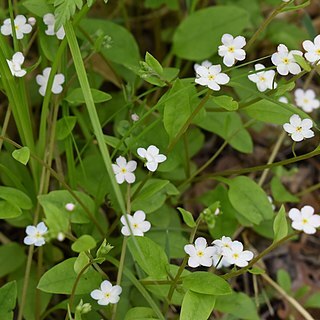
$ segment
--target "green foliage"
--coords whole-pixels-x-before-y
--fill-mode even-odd
[[[183,220],[186,224],[188,226],[192,228],[196,226],[196,224],[193,217],[192,213],[191,213],[188,211],[182,208],[177,208],[181,214],[183,218]]]
[[[274,240],[275,242],[278,241],[288,235],[288,227],[286,217],[286,212],[284,206],[281,206],[280,210],[279,211],[274,220],[273,228],[274,232]]]
[[[279,269],[277,272],[277,281],[280,286],[289,294],[291,293],[291,278],[289,274],[286,270],[282,269]]]
[[[85,103],[84,96],[82,91],[81,88],[75,88],[69,93],[65,99],[72,107],[81,105]],[[111,95],[102,91],[95,89],[91,89],[92,96],[95,103],[100,103],[108,101],[113,98],[112,97]]]
[[[56,23],[55,24],[55,29],[58,30],[75,14],[76,10],[77,9],[81,9],[83,5],[83,1],[81,0],[55,0],[54,2]]]
[[[76,124],[77,120],[76,117],[70,116],[66,116],[59,120],[58,119],[56,130],[56,136],[57,140],[63,140],[67,138],[71,133]]]
[[[1,305],[0,312],[0,316],[1,320],[12,320],[14,319],[14,315],[13,311],[15,307],[16,303],[17,293],[17,288],[16,283],[17,282],[13,281],[6,284],[0,288],[0,307]]]
[[[271,181],[271,188],[273,197],[275,201],[280,202],[299,202],[299,198],[293,195],[289,192],[286,189],[281,182],[280,178],[274,176]]]
[[[24,251],[21,246],[14,242],[6,244],[0,246],[0,277],[2,277],[13,272],[19,268],[25,263],[26,257],[24,253]]]
[[[91,249],[95,248],[96,244],[94,238],[89,235],[83,235],[74,242],[71,247],[73,251],[77,252],[81,252],[91,250]]]
[[[16,149],[18,150],[13,151],[12,155],[14,159],[21,163],[25,165],[28,163],[30,156],[30,149],[27,147],[23,147],[20,149]]]

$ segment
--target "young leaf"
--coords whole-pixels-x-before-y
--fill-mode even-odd
[[[27,210],[31,209],[33,205],[31,200],[25,193],[20,190],[14,188],[8,187],[0,186],[0,199],[3,199],[18,207],[22,209]]]
[[[128,240],[128,247],[134,259],[143,270],[150,276],[154,277],[155,279],[159,278],[166,277],[169,266],[168,259],[163,249],[158,245],[150,239],[146,237],[130,237]]]
[[[316,308],[320,309],[320,292],[316,292],[318,293],[315,293],[308,298],[304,305],[304,307],[309,308]]]
[[[154,70],[157,75],[162,75],[163,71],[163,69],[161,65],[158,61],[158,60],[153,57],[149,52],[146,52],[145,59],[145,61],[152,70]]]
[[[13,281],[6,284],[0,288],[0,319],[3,320],[13,320],[13,315],[14,317],[13,311],[15,307],[16,303],[17,293],[17,286],[15,281]]]
[[[71,106],[78,106],[82,104],[85,104],[85,101],[83,93],[81,88],[77,88],[75,89],[74,89],[69,93],[65,99]],[[108,101],[112,99],[111,95],[102,91],[95,89],[90,89],[92,94],[93,99],[96,104]]]
[[[54,2],[55,10],[54,14],[56,19],[55,24],[55,30],[59,30],[75,13],[76,12],[76,8],[81,9],[83,5],[83,1],[81,0],[55,0]]]
[[[195,272],[183,278],[183,286],[191,291],[203,294],[214,295],[224,295],[231,294],[232,292],[231,288],[227,281],[216,275],[211,273],[198,271],[200,272]]]
[[[286,270],[282,269],[279,269],[277,272],[277,281],[280,286],[288,293],[290,294],[291,292],[291,288],[292,284],[291,282],[291,278],[289,274]]]
[[[64,116],[64,117],[58,120],[57,122],[56,133],[56,137],[58,141],[64,140],[66,138],[70,135],[73,129],[76,124],[77,120],[77,118],[73,116]]]
[[[188,290],[185,295],[183,300],[180,317],[180,320],[206,320],[209,318],[212,311],[215,305],[216,298],[212,295],[204,294],[197,293],[190,290]]]
[[[282,205],[279,211],[274,220],[273,228],[274,232],[274,242],[278,241],[283,238],[288,234],[288,227],[286,217],[286,212],[284,206]]]
[[[222,96],[212,96],[211,98],[212,102],[219,106],[220,107],[229,111],[233,111],[238,109],[238,102],[234,100],[233,99],[232,97],[224,95],[220,95]]]
[[[256,275],[264,274],[265,272],[266,271],[257,267],[252,267],[254,268],[248,269],[249,274],[250,273]]]
[[[14,242],[9,242],[11,243],[5,244],[0,246],[0,279],[4,276],[13,272],[23,265],[26,259],[25,255],[24,250],[21,246]]]
[[[312,71],[311,70],[311,67],[303,57],[304,56],[297,55],[293,55],[295,60],[302,68],[308,72]]]
[[[12,153],[12,157],[16,160],[24,165],[26,165],[28,163],[30,156],[30,149],[27,147],[22,147],[22,148],[15,150]]]
[[[186,224],[188,226],[191,228],[195,227],[196,225],[196,224],[192,215],[190,212],[182,208],[179,207],[177,208],[182,215],[183,219],[183,220]]]
[[[271,181],[271,189],[274,200],[278,202],[299,202],[299,198],[293,195],[289,192],[286,189],[281,182],[280,178],[276,176],[274,176]]]
[[[88,235],[83,235],[75,241],[72,245],[71,247],[73,251],[77,252],[81,252],[93,249],[96,245],[96,241],[95,240],[92,236]]]

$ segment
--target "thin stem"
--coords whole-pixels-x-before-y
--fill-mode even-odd
[[[308,320],[315,320],[303,306],[295,299],[291,296],[286,293],[284,289],[283,289],[274,281],[266,274],[261,274],[262,278],[265,280],[286,300],[303,316],[303,319]]]
[[[8,125],[10,120],[11,114],[11,109],[9,104],[8,106],[5,117],[2,128],[1,135],[1,136],[5,136],[7,131]],[[3,140],[0,140],[0,151],[1,151],[3,144]]]

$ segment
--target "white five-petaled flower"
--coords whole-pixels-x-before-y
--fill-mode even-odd
[[[47,229],[46,225],[42,222],[41,222],[35,226],[31,226],[33,225],[27,226],[26,231],[27,236],[24,238],[24,242],[26,245],[30,245],[41,246],[45,244],[45,240],[44,236],[47,232],[48,229]]]
[[[54,28],[55,26],[55,17],[52,13],[48,13],[43,16],[43,20],[45,25],[47,25],[47,29],[45,32],[47,35],[52,36],[56,35],[59,40],[60,40],[64,39],[65,35],[65,32],[63,26],[59,28],[59,29],[56,33]]]
[[[320,215],[314,214],[314,209],[312,206],[306,205],[308,206],[304,206],[300,211],[296,208],[292,208],[289,212],[289,216],[292,221],[291,227],[296,230],[302,231],[307,234],[312,234],[316,233],[316,228],[320,227]]]
[[[18,77],[23,77],[26,73],[26,71],[20,68],[24,62],[24,58],[25,59],[22,53],[21,52],[17,52],[13,55],[12,60],[7,60],[8,65],[13,76]]]
[[[195,81],[196,83],[201,85],[206,86],[215,91],[219,91],[220,89],[220,85],[224,85],[228,83],[230,80],[229,76],[224,73],[221,73],[221,66],[219,65],[213,65],[208,68],[203,66],[199,66],[196,70],[197,77],[196,77]]]
[[[272,62],[277,68],[278,73],[281,75],[287,75],[290,73],[294,75],[295,75],[301,72],[301,69],[299,65],[295,60],[294,55],[297,55],[302,56],[302,52],[298,50],[293,50],[289,51],[287,47],[283,44],[280,44],[277,49],[277,52],[273,54],[271,58]]]
[[[320,61],[320,36],[319,34],[316,38],[315,36],[314,42],[307,40],[302,43],[303,48],[307,51],[304,55],[305,55],[306,60],[307,60],[312,63],[316,63],[314,62]],[[319,65],[320,62],[318,62]]]
[[[285,123],[283,126],[284,130],[290,135],[293,140],[297,142],[301,141],[306,138],[311,138],[314,136],[314,132],[311,129],[313,125],[312,120],[308,119],[305,119],[301,120],[300,116],[296,114],[295,114],[290,117],[290,123]]]
[[[41,75],[37,75],[36,77],[36,81],[39,86],[40,84],[39,93],[43,96],[45,96],[45,94],[49,77],[51,72],[51,67],[48,67],[43,70],[43,74]],[[58,94],[62,92],[63,90],[62,84],[64,83],[65,79],[64,75],[60,73],[55,75],[54,78],[51,90],[53,94]]]
[[[135,171],[137,166],[137,162],[133,160],[127,162],[127,161],[124,157],[120,156],[116,159],[116,164],[112,164],[112,167],[118,184],[122,184],[125,181],[130,184],[135,182],[135,176],[133,172]]]
[[[218,269],[222,268],[223,267],[229,267],[230,263],[226,260],[225,254],[229,251],[231,250],[232,244],[233,242],[230,237],[223,236],[221,239],[214,240],[212,243],[216,249],[216,251],[214,255],[213,256],[213,266]]]
[[[96,300],[99,305],[101,305],[105,306],[111,304],[117,304],[120,299],[120,297],[119,297],[122,292],[122,288],[118,285],[112,285],[110,281],[106,280],[102,282],[100,286],[100,290],[98,289],[93,290],[90,294],[91,297]]]
[[[126,216],[122,215],[120,220],[123,225],[121,232],[124,236],[130,236],[131,234],[135,236],[144,236],[144,233],[150,230],[151,226],[151,222],[144,220],[146,219],[146,215],[144,211],[140,210],[138,210],[132,216],[128,214]]]
[[[244,60],[246,56],[246,52],[242,48],[246,45],[246,41],[244,37],[242,36],[238,36],[234,38],[232,35],[228,34],[224,34],[221,39],[222,43],[223,44],[219,46],[218,50],[218,54],[222,57],[223,57],[223,62],[226,66],[230,67],[235,64],[236,61],[240,61]]]
[[[297,106],[302,108],[305,112],[311,112],[315,109],[318,109],[320,106],[320,101],[316,98],[316,94],[313,89],[309,89],[305,91],[302,89],[296,89],[294,93],[295,97],[295,101]]]
[[[146,164],[145,164],[149,171],[154,172],[158,169],[158,164],[164,162],[168,158],[164,155],[159,153],[159,149],[155,146],[154,145],[150,145],[147,149],[143,148],[138,148],[137,151],[138,155],[142,158],[146,159],[147,160]]]
[[[197,68],[201,66],[206,68],[209,69],[212,65],[212,63],[210,61],[206,60],[204,61],[200,64],[196,63],[195,65],[194,63],[194,70],[196,73],[197,75]]]
[[[234,264],[239,267],[243,267],[247,266],[249,261],[252,260],[252,259],[254,255],[251,251],[247,250],[243,250],[243,245],[241,242],[237,241],[233,241],[232,243],[231,250],[225,250],[224,255],[226,259],[227,263]]]
[[[248,75],[249,80],[255,83],[256,83],[257,87],[260,92],[264,92],[268,89],[275,89],[278,85],[274,82],[275,72],[274,70],[270,70],[264,71],[265,67],[263,64],[256,64],[255,66],[255,70],[260,72],[253,73]]]
[[[207,246],[207,242],[205,238],[201,237],[200,237],[195,240],[195,245],[189,244],[184,246],[184,251],[189,255],[188,264],[190,267],[195,268],[201,266],[199,265],[208,267],[212,266],[212,260],[214,253],[215,255],[216,250],[215,248],[211,246]]]
[[[22,39],[24,36],[24,34],[28,34],[32,31],[32,27],[27,21],[26,17],[23,15],[17,15],[14,20],[14,25],[16,37],[18,39]],[[11,22],[11,18],[10,20],[9,18],[4,20],[3,24],[1,27],[1,33],[6,36],[10,35],[13,36]]]

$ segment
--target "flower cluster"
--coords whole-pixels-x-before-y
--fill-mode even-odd
[[[320,227],[320,215],[314,214],[314,209],[312,206],[306,205],[300,210],[296,208],[292,208],[288,213],[289,217],[292,221],[291,225],[293,229],[300,231],[302,231],[307,234],[312,234],[316,233],[316,228]]]
[[[253,253],[248,250],[243,250],[243,244],[239,241],[232,241],[230,237],[223,236],[221,239],[215,240],[212,242],[213,246],[208,246],[205,238],[201,237],[197,238],[194,245],[189,244],[184,247],[184,251],[189,255],[188,264],[190,267],[195,268],[201,266],[210,267],[212,266],[216,268],[227,267],[234,264],[239,267],[243,267],[247,266],[249,261],[253,259]]]

